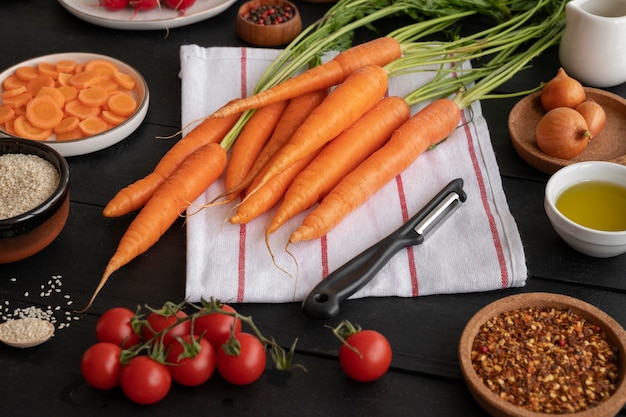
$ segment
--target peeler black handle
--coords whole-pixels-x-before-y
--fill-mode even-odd
[[[302,308],[305,314],[317,318],[330,318],[336,316],[340,309],[340,303],[371,281],[382,268],[400,249],[422,243],[426,234],[432,230],[461,202],[466,200],[462,179],[458,178],[452,181],[445,187],[415,215],[395,231],[377,243],[362,252],[323,279],[309,294],[304,300]]]

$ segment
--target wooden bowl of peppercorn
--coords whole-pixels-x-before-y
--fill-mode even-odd
[[[573,297],[550,293],[527,293],[506,297],[487,305],[475,314],[465,327],[459,343],[459,360],[462,373],[469,390],[481,407],[494,417],[544,417],[548,414],[566,414],[573,417],[612,417],[617,415],[626,402],[626,333],[618,322],[594,306]]]
[[[267,47],[274,47],[287,44],[293,40],[302,31],[302,23],[300,13],[294,4],[288,1],[282,0],[253,0],[243,4],[240,8],[237,16],[236,25],[236,33],[244,41],[256,46]]]

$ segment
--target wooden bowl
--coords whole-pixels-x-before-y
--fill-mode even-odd
[[[546,293],[527,293],[503,298],[488,305],[476,313],[466,326],[462,334],[459,345],[459,359],[462,372],[467,385],[473,397],[489,414],[495,417],[545,417],[552,414],[530,410],[507,401],[489,389],[474,369],[471,354],[473,343],[485,323],[495,316],[518,309],[551,307],[557,310],[574,313],[604,331],[605,338],[611,345],[617,349],[618,371],[618,377],[615,383],[615,392],[605,400],[596,406],[579,411],[565,414],[572,417],[611,417],[616,416],[626,402],[626,333],[619,323],[597,308],[578,299],[558,294]]]
[[[540,99],[541,90],[522,98],[513,108],[508,119],[508,125],[513,147],[523,160],[540,171],[548,174],[552,174],[562,167],[578,162],[596,160],[613,162],[626,165],[626,141],[623,134],[626,130],[626,99],[604,90],[593,88],[585,87],[586,96],[598,102],[605,110],[607,117],[606,124],[602,132],[591,140],[589,144],[581,154],[570,160],[553,157],[544,153],[536,146],[535,131],[537,123],[546,112],[542,107]]]
[[[237,16],[236,25],[236,33],[244,41],[256,46],[267,47],[274,47],[284,45],[292,41],[302,31],[302,23],[300,14],[297,8],[293,3],[283,0],[253,0],[243,4],[240,8]],[[249,11],[265,5],[289,6],[294,10],[294,14],[292,18],[280,23],[266,25],[255,23],[246,17]]]

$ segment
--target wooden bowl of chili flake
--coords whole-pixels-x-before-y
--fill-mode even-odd
[[[269,47],[274,47],[284,45],[292,41],[302,31],[302,23],[300,14],[297,8],[293,3],[283,0],[253,0],[243,4],[240,8],[237,16],[236,25],[236,33],[244,41],[256,46]]]
[[[526,293],[503,298],[484,307],[469,321],[462,334],[459,345],[459,361],[466,384],[476,401],[491,415],[497,417],[537,417],[549,414],[565,414],[577,417],[611,417],[617,415],[626,402],[626,333],[620,324],[596,307],[573,297],[549,293]]]

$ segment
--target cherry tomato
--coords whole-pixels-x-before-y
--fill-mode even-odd
[[[149,325],[142,328],[142,336],[147,340],[154,336],[153,330],[158,333],[175,324],[178,318],[182,318],[187,316],[185,312],[178,310],[175,314],[167,316],[154,312],[149,314],[146,319]],[[163,338],[163,344],[167,347],[174,341],[176,337],[187,335],[191,333],[191,323],[189,319],[180,323],[166,332]]]
[[[113,343],[125,348],[133,346],[141,342],[140,336],[135,333],[131,324],[131,320],[136,313],[126,308],[118,307],[106,311],[99,319],[96,325],[96,337],[99,342],[108,342]]]
[[[362,330],[353,334],[346,339],[346,343],[356,349],[359,353],[356,352],[344,344],[340,347],[339,358],[340,364],[345,373],[350,377],[358,381],[366,382],[376,380],[386,373],[391,363],[392,357],[392,352],[391,347],[387,339],[381,333],[371,330]]]
[[[242,326],[241,321],[237,318],[236,323],[234,317],[225,314],[217,313],[209,313],[211,314],[201,315],[194,320],[194,332],[196,335],[200,335],[204,333],[203,337],[211,343],[216,350],[230,338],[231,326],[235,323],[234,333],[238,333],[241,332]],[[235,309],[227,305],[223,305],[221,308],[226,311],[233,313],[236,313]]]
[[[99,0],[99,4],[104,7],[110,10],[119,10],[129,6],[129,0]]]
[[[209,380],[213,373],[216,367],[216,355],[215,350],[211,344],[204,338],[199,338],[196,344],[192,344],[192,335],[188,335],[181,337],[187,345],[187,350],[185,345],[176,340],[172,345],[167,357],[167,361],[173,380],[182,385],[187,386],[195,386],[200,385]]]
[[[217,353],[217,367],[220,374],[226,381],[236,385],[245,385],[250,384],[260,378],[265,369],[267,360],[265,348],[258,338],[251,334],[242,332],[235,335],[240,344],[240,354],[236,356],[229,354],[221,347]]]
[[[86,350],[83,355],[81,361],[81,371],[83,376],[87,383],[97,389],[108,390],[117,387],[120,383],[121,365],[120,356],[122,351],[121,347],[115,344],[106,342],[101,342],[93,345]]]
[[[153,404],[165,398],[171,387],[172,379],[170,372],[167,366],[154,360],[149,356],[142,355],[132,358],[122,369],[120,377],[120,383],[122,390],[127,397],[132,401],[139,404]]]

